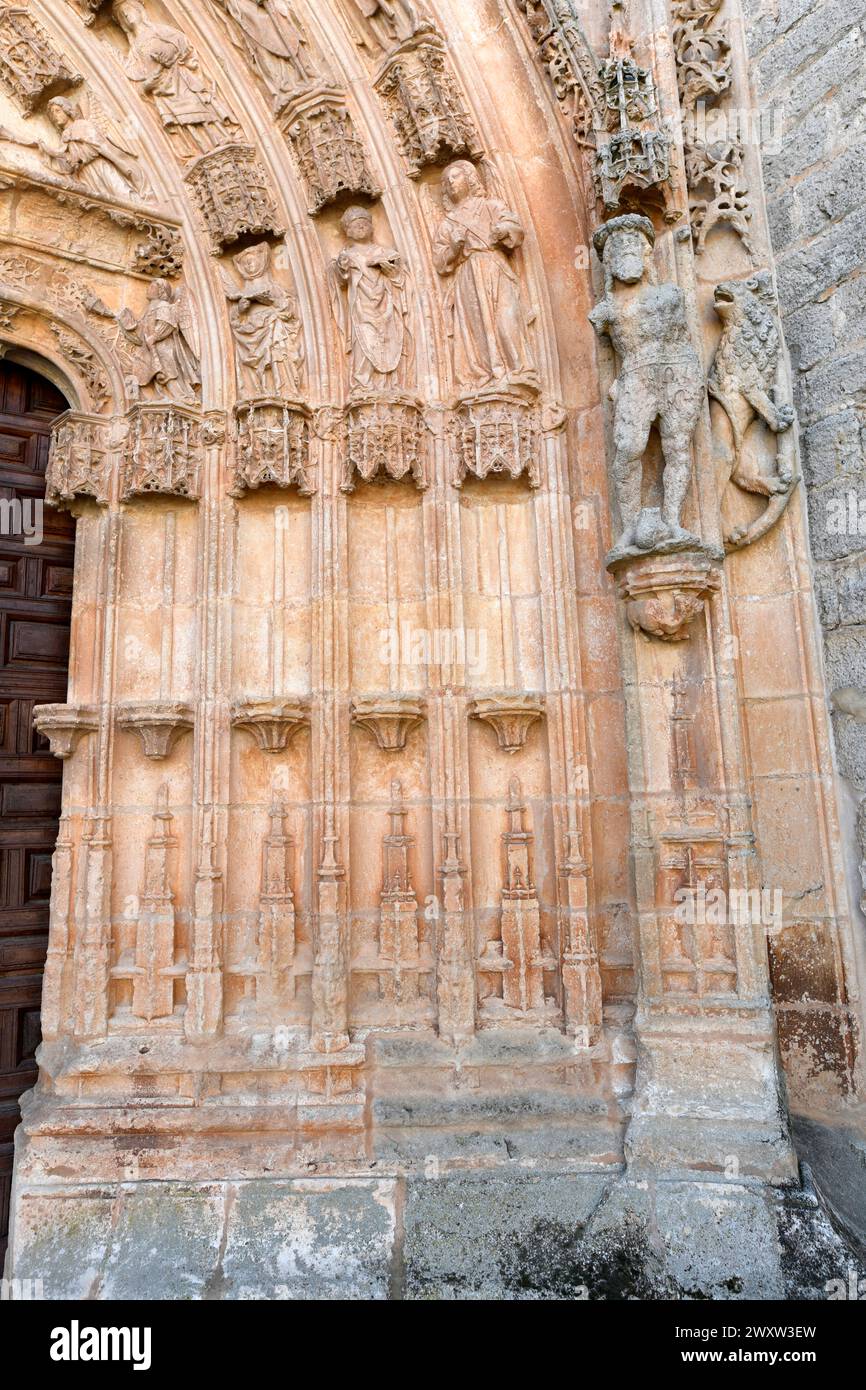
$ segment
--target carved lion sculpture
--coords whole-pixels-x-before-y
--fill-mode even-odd
[[[794,416],[793,405],[777,402],[781,360],[781,337],[778,325],[776,301],[770,274],[763,270],[742,281],[727,281],[715,287],[714,308],[725,326],[706,383],[710,397],[719,403],[730,426],[730,439],[725,438],[714,411],[717,456],[720,464],[720,494],[730,480],[746,492],[768,497],[768,505],[750,525],[735,526],[725,538],[726,550],[735,550],[751,544],[768,532],[784,511],[796,484],[792,427]],[[744,450],[746,436],[758,418],[779,438],[775,450]]]

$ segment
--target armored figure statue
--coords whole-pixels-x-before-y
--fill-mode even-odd
[[[640,553],[675,551],[702,543],[681,525],[681,513],[690,479],[690,446],[704,397],[704,372],[689,335],[683,292],[674,283],[654,284],[647,264],[654,242],[654,229],[649,219],[637,214],[624,214],[598,227],[592,241],[605,269],[605,296],[588,317],[598,333],[608,335],[620,362],[619,374],[610,392],[614,405],[612,477],[623,529],[608,562]],[[654,422],[658,429],[664,461],[661,508],[642,506],[643,458]]]

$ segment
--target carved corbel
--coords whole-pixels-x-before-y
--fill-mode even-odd
[[[46,475],[46,501],[58,507],[70,502],[76,497],[90,497],[100,504],[107,505],[109,498],[110,439],[110,424],[102,417],[67,411],[54,422]]]
[[[525,473],[531,488],[541,486],[539,439],[542,424],[535,394],[522,391],[490,391],[460,398],[452,421],[452,436],[456,461],[454,485],[460,488],[469,474],[482,480],[492,474],[501,474],[516,479]]]
[[[230,496],[241,497],[246,492],[270,484],[283,488],[296,487],[301,496],[312,496],[316,489],[311,475],[310,438],[312,416],[308,407],[299,401],[270,397],[239,401],[234,410],[236,449],[233,463],[234,479]]]
[[[150,702],[122,706],[118,711],[117,721],[120,728],[127,732],[134,732],[140,737],[145,758],[161,761],[169,756],[182,735],[193,728],[194,720],[191,707],[185,703],[175,702]]]
[[[200,413],[194,409],[167,402],[148,402],[134,405],[129,413],[121,467],[121,500],[126,501],[135,496],[151,494],[167,494],[197,500],[199,496],[202,458],[202,421]]]
[[[284,751],[300,729],[309,723],[310,717],[309,710],[305,702],[269,701],[250,701],[236,704],[232,707],[231,716],[232,726],[250,734],[261,751],[273,754]]]
[[[488,724],[495,731],[500,749],[510,754],[525,748],[530,727],[544,716],[544,702],[542,696],[533,694],[515,695],[504,694],[474,699],[470,708],[471,716]]]
[[[49,741],[52,755],[63,760],[70,759],[82,737],[98,729],[98,711],[94,706],[84,705],[49,704],[35,707],[33,711],[33,723],[38,732]]]
[[[420,403],[412,397],[396,394],[390,397],[355,398],[348,404],[345,414],[345,445],[344,478],[340,489],[345,492],[353,491],[357,477],[368,482],[379,476],[399,480],[411,476],[419,490],[426,490],[427,484],[424,451],[424,423]]]
[[[352,705],[352,721],[372,734],[381,750],[387,752],[402,751],[406,745],[408,734],[422,723],[425,717],[424,705],[413,697],[382,696],[355,700]]]
[[[625,602],[628,620],[635,630],[667,642],[687,640],[689,636],[688,627],[703,611],[705,602],[720,588],[718,558],[701,550],[667,556],[649,555],[640,559],[625,561],[617,570],[618,593]]]

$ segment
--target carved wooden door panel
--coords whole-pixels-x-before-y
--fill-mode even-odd
[[[0,504],[0,1269],[5,1251],[14,1133],[19,1118],[18,1097],[35,1082],[42,972],[47,943],[52,852],[58,829],[62,768],[31,724],[33,705],[66,700],[75,523],[70,517],[45,507],[42,517],[43,540],[36,545],[38,510],[31,505],[43,497],[51,422],[68,404],[55,386],[23,367],[0,361],[0,500],[22,502],[21,525],[17,510]]]

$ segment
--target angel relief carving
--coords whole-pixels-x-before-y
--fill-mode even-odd
[[[531,318],[521,303],[520,282],[510,256],[524,241],[524,229],[517,215],[500,198],[487,194],[478,171],[471,162],[462,159],[447,166],[441,178],[445,213],[434,240],[434,262],[440,275],[450,278],[445,305],[450,319],[455,377],[460,387],[469,391],[500,390],[523,386],[538,390],[538,377],[530,335]]]
[[[274,278],[271,267],[271,247],[266,241],[237,252],[232,259],[232,265],[240,280],[240,284],[226,274],[224,281],[236,351],[238,390],[241,396],[296,398],[300,392],[304,355],[296,301]]]
[[[214,86],[201,72],[191,43],[181,31],[171,26],[150,21],[140,0],[114,0],[112,15],[129,40],[129,54],[126,61],[126,70],[131,80],[141,85],[144,92],[153,99],[163,125],[171,132],[183,139],[191,156],[204,153],[238,137],[241,132],[228,107],[221,99]]]
[[[251,67],[271,94],[275,111],[279,111],[298,90],[316,79],[320,72],[318,57],[311,49],[310,43],[289,5],[283,0],[213,0],[214,4],[227,18],[233,40],[245,55]]]
[[[46,165],[55,173],[85,185],[90,191],[110,199],[140,199],[150,192],[135,156],[123,143],[120,135],[101,110],[91,93],[85,98],[54,97],[48,104],[47,115],[59,138],[55,145],[40,139],[31,140],[0,126],[0,140],[39,151]]]
[[[174,290],[166,279],[157,279],[147,288],[147,307],[138,318],[128,307],[113,315],[127,344],[133,349],[131,378],[137,393],[143,391],[159,400],[175,400],[185,404],[196,404],[201,380],[194,325],[185,290]]]
[[[371,211],[364,207],[357,206],[348,208],[340,223],[348,243],[331,264],[331,278],[335,307],[343,332],[350,364],[349,372],[350,388],[353,395],[399,390],[405,386],[406,369],[411,347],[407,273],[398,250],[377,243]]]

